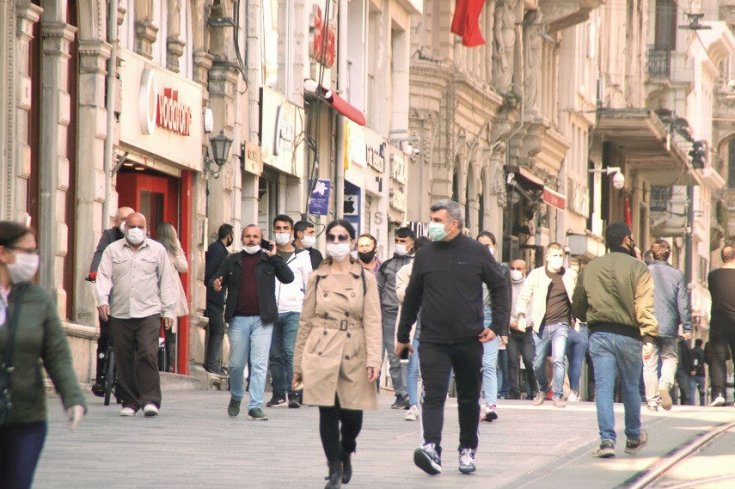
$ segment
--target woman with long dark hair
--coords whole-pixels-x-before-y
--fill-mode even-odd
[[[77,426],[86,410],[86,404],[73,368],[69,346],[57,312],[56,305],[44,289],[32,283],[39,266],[35,235],[31,229],[15,222],[0,221],[0,396],[9,396],[12,402],[10,410],[0,409],[5,418],[0,424],[0,487],[7,489],[23,489],[31,487],[34,473],[46,436],[46,395],[41,368],[42,364],[61,398],[73,430]],[[11,362],[12,369],[4,368]]]
[[[351,455],[356,449],[356,439],[361,430],[364,409],[377,409],[377,394],[375,385],[381,364],[382,332],[380,307],[376,278],[351,257],[351,251],[354,246],[356,232],[347,220],[335,220],[326,227],[327,257],[310,278],[306,291],[294,356],[294,385],[295,391],[303,381],[303,398],[305,403],[320,406],[320,436],[329,467],[329,475],[325,489],[336,489],[349,482],[352,475]]]

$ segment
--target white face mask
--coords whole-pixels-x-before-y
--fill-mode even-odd
[[[126,236],[129,243],[135,246],[141,244],[144,240],[146,236],[146,232],[144,229],[136,228],[126,229]]]
[[[244,251],[249,254],[253,254],[258,253],[261,249],[260,245],[253,245],[247,246],[243,246]]]
[[[408,254],[408,252],[407,245],[403,244],[397,244],[395,245],[395,249],[394,251],[396,255],[400,256],[404,256]]]
[[[301,242],[304,247],[308,249],[313,247],[316,241],[316,236],[309,236],[305,235],[302,239]]]
[[[276,233],[275,236],[275,241],[278,246],[282,246],[286,245],[291,242],[291,234],[289,233]]]
[[[556,257],[550,257],[548,258],[548,262],[549,268],[555,271],[559,271],[562,268],[563,264],[563,257],[559,257],[555,256]]]
[[[491,246],[488,246],[488,251],[489,249],[490,254],[494,256],[495,250],[495,248]]]
[[[39,267],[40,257],[36,254],[18,253],[14,253],[16,257],[15,263],[11,264],[7,264],[8,271],[10,275],[12,283],[16,284],[31,281],[35,275]]]
[[[522,271],[520,270],[511,270],[510,273],[510,277],[513,282],[520,282],[524,279],[524,275]]]
[[[343,261],[350,253],[350,243],[327,243],[326,249],[327,255],[331,257],[335,261]]]
[[[125,235],[126,231],[126,222],[124,221],[119,224],[118,228],[123,235]]]

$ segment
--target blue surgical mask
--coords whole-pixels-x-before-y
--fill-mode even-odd
[[[430,238],[434,241],[440,241],[444,239],[448,234],[445,228],[445,224],[438,222],[433,221],[429,223],[428,230],[428,234]]]

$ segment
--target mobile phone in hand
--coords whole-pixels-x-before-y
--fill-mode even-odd
[[[271,243],[267,240],[265,239],[261,239],[261,241],[260,245],[262,249],[269,251],[271,251],[272,247]]]
[[[401,353],[399,357],[399,360],[403,362],[407,362],[409,358],[410,352],[408,348],[405,348]]]

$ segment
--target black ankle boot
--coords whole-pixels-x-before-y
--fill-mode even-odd
[[[347,452],[343,452],[342,459],[342,483],[347,485],[350,481],[352,476],[351,453]]]
[[[329,472],[328,481],[324,488],[325,489],[341,489],[342,471],[342,461],[338,461],[334,462],[329,462]]]

